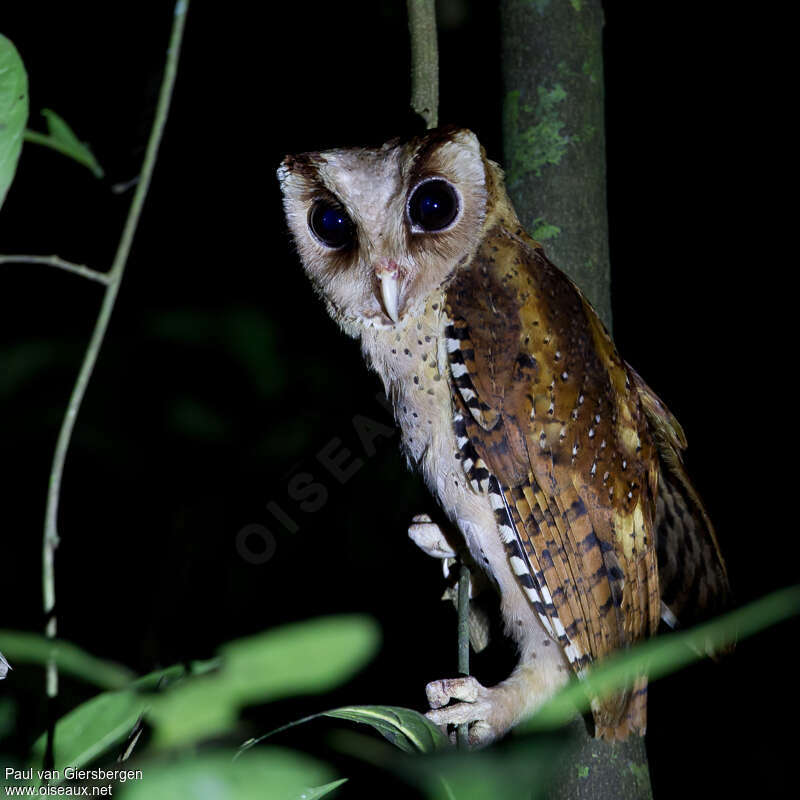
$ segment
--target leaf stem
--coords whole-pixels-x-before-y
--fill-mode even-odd
[[[154,168],[168,113],[177,70],[178,61],[189,0],[177,0],[165,69],[154,119],[144,159],[141,175],[110,270],[104,274],[106,286],[101,308],[63,419],[56,446],[50,474],[45,517],[43,548],[43,596],[47,638],[54,639],[57,632],[57,620],[55,612],[55,553],[59,543],[57,524],[60,492],[65,461],[77,417],[108,326]],[[55,659],[50,659],[47,664],[46,677],[47,696],[51,707],[58,692],[58,673]],[[48,729],[48,751],[52,757],[53,724]],[[62,266],[50,260],[51,265]]]

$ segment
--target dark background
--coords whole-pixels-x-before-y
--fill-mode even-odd
[[[329,697],[302,699],[252,713],[253,732],[263,731],[304,714],[345,703],[384,703],[423,708],[425,682],[455,673],[455,614],[442,602],[440,569],[405,538],[410,515],[433,508],[420,480],[406,471],[394,441],[379,438],[375,457],[365,457],[351,421],[355,413],[389,423],[355,344],[339,334],[310,290],[285,232],[274,170],[284,153],[381,142],[406,127],[409,89],[405,2],[270,4],[267,18],[254,19],[248,7],[196,2],[190,11],[172,114],[110,330],[76,428],[63,482],[57,574],[59,636],[141,671],[212,654],[220,643],[283,623],[335,612],[366,612],[378,618],[385,636],[381,655],[356,681]],[[792,518],[792,474],[781,461],[795,439],[786,337],[792,297],[783,287],[781,239],[763,174],[780,169],[782,138],[775,133],[764,49],[750,19],[704,6],[606,2],[608,182],[615,336],[620,350],[680,418],[690,440],[689,467],[716,523],[740,603],[796,581],[798,546]],[[0,252],[52,253],[102,269],[110,264],[132,193],[110,190],[137,175],[149,131],[171,22],[172,4],[26,4],[0,16],[1,30],[16,44],[29,70],[32,127],[44,130],[41,108],[54,108],[88,142],[107,173],[103,181],[56,153],[28,144],[0,219]],[[41,631],[41,533],[50,460],[61,419],[98,308],[101,287],[46,266],[0,266],[0,450],[3,464],[0,627]],[[784,626],[743,643],[727,663],[698,665],[652,686],[648,743],[656,796],[737,796],[751,779],[770,797],[788,780],[792,743],[780,729],[799,709],[790,683],[796,627]],[[493,158],[501,161],[499,27],[494,3],[451,0],[440,4],[441,120],[473,128]],[[20,666],[0,689],[16,705],[16,735],[2,749],[19,753],[43,728],[42,670]],[[341,486],[314,455],[337,437],[365,466]],[[236,549],[237,532],[252,522],[269,528],[276,550],[265,563],[253,564]],[[321,510],[305,514],[286,493],[290,478],[310,471],[329,493]],[[502,649],[476,661],[476,675],[489,683],[504,677],[510,655]],[[63,679],[63,710],[85,697],[86,686]],[[276,502],[299,527],[291,534],[266,508]],[[319,730],[306,730],[294,743],[324,749]],[[370,795],[368,774],[350,789]]]

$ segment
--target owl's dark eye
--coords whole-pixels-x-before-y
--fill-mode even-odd
[[[411,195],[408,202],[408,215],[413,225],[427,232],[434,232],[443,230],[449,227],[457,217],[460,206],[458,195],[453,187],[446,181],[442,179],[431,179],[420,184]]]
[[[355,238],[355,228],[351,219],[341,206],[328,201],[318,201],[312,207],[309,213],[309,227],[316,238],[325,246],[335,249],[340,249],[352,243]]]

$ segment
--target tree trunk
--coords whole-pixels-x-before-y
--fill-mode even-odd
[[[524,227],[545,247],[548,257],[579,285],[608,327],[611,323],[610,282],[606,196],[602,42],[603,15],[600,0],[501,0],[501,27],[504,91],[503,138],[507,187]]]
[[[631,736],[627,741],[612,743],[590,737],[583,718],[576,718],[570,725],[570,732],[574,738],[573,749],[557,768],[548,795],[548,800],[653,800],[644,737]]]
[[[527,232],[542,243],[549,257],[580,286],[607,326],[611,328],[610,274],[606,196],[602,40],[603,13],[600,0],[501,0],[501,27],[504,91],[503,137],[507,190]],[[591,738],[582,720],[574,721],[575,749],[563,765],[550,796],[554,800],[643,800],[653,798],[643,737],[633,737],[622,743],[611,744]]]

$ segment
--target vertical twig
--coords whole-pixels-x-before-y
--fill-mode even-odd
[[[461,675],[466,676],[470,674],[470,655],[469,616],[470,571],[466,564],[462,562],[460,566],[458,589],[458,670]],[[469,747],[468,724],[462,724],[457,727],[456,735],[458,747],[463,749]]]
[[[46,625],[45,634],[50,639],[56,639],[57,619],[55,605],[55,553],[59,543],[57,524],[60,491],[65,460],[77,417],[107,329],[149,186],[168,114],[189,0],[178,0],[175,6],[173,25],[158,102],[139,181],[132,201],[111,268],[108,273],[101,308],[63,419],[56,446],[50,474],[45,520],[43,546],[43,596]],[[54,702],[58,692],[58,672],[55,662],[51,657],[46,666],[46,689],[50,711],[45,759],[45,768],[53,768]]]
[[[438,73],[438,52],[435,9],[435,0],[407,0],[411,50],[411,108],[424,119],[428,128],[435,128],[438,124],[439,78]]]
[[[428,129],[438,126],[439,81],[438,68],[438,51],[435,6],[435,0],[407,0],[411,48],[411,108],[424,119]],[[458,586],[458,672],[465,676],[470,673],[469,602],[470,572],[463,562],[460,566]],[[468,724],[457,726],[457,740],[459,747],[468,747]]]

